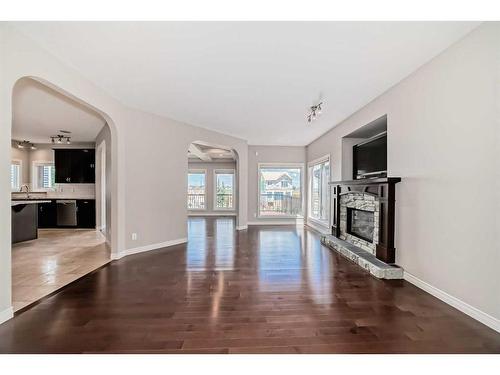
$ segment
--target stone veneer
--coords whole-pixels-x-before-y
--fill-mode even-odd
[[[353,191],[342,194],[340,197],[340,213],[339,220],[340,234],[339,238],[348,242],[368,252],[374,256],[376,252],[376,245],[379,239],[379,231],[380,207],[378,199],[373,195],[368,193]],[[347,208],[350,208],[367,211],[374,213],[374,219],[373,242],[366,241],[347,232]]]

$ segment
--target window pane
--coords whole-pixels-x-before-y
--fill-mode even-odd
[[[38,164],[36,167],[36,188],[41,189],[46,189],[53,188],[55,183],[55,168],[53,164]]]
[[[302,214],[301,179],[301,169],[297,167],[290,168],[282,167],[261,167],[259,172],[260,178],[260,204],[259,202],[260,215],[279,216],[294,216]]]
[[[187,200],[188,209],[205,209],[205,172],[189,172],[188,175],[188,202]]]
[[[18,164],[11,164],[11,189],[14,190],[18,190],[20,187],[20,165]]]
[[[222,173],[216,172],[216,200],[215,207],[221,209],[233,209],[234,182],[234,174],[230,173]]]
[[[310,176],[310,217],[323,221],[327,223],[329,220],[330,198],[329,191],[329,187],[328,183],[330,179],[330,164],[328,160],[324,162],[313,166],[309,168]]]

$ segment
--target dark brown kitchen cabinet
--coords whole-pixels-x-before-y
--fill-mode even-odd
[[[54,149],[55,157],[55,183],[95,183],[95,149]]]
[[[57,225],[57,206],[55,201],[44,203],[38,203],[38,228],[55,228]]]
[[[96,217],[95,200],[76,200],[77,210],[77,228],[95,228],[96,224]]]

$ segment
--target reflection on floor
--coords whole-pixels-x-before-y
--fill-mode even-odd
[[[38,239],[12,245],[12,273],[13,295],[13,307],[16,311],[53,292],[63,286],[109,262],[110,256],[103,236],[99,231],[91,230],[56,229],[44,229],[39,231]]]
[[[321,245],[319,235],[310,229],[293,226],[252,226],[243,231],[236,231],[233,217],[193,217],[188,219],[188,243],[125,257],[110,264],[76,282],[69,287],[0,325],[0,353],[473,353],[500,353],[500,335],[487,327],[403,280],[378,280],[347,259]]]

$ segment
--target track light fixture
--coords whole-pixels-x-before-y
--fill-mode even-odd
[[[307,117],[308,124],[317,119],[316,118],[322,113],[322,108],[323,102],[320,102],[319,104],[311,106],[310,109],[310,111]]]
[[[29,141],[25,140],[21,141],[23,142],[19,141],[17,143],[17,147],[20,149],[28,149],[28,148],[32,150],[36,150],[36,148],[34,144]]]
[[[59,134],[57,135],[49,137],[51,138],[51,143],[54,144],[61,144],[64,142],[67,144],[71,144],[71,137]]]

